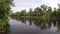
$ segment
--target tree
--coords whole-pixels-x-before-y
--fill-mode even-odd
[[[51,13],[52,15],[52,8],[50,7],[48,7],[48,10],[46,16],[48,18],[46,18],[49,23],[50,21],[52,17]]]
[[[42,20],[46,21],[47,19],[47,8],[49,8],[45,5],[41,5],[42,13],[43,15],[41,17]]]
[[[35,16],[39,16],[43,13],[42,12],[41,8],[37,7],[38,8],[35,8],[33,13]]]
[[[44,14],[47,13],[47,8],[49,8],[45,5],[41,5],[41,8]]]
[[[4,20],[3,19],[5,20],[5,18],[8,19],[9,14],[11,7],[9,6],[13,5],[13,0],[0,0],[0,15],[1,13],[0,19]],[[2,18],[1,19],[1,17],[2,17]]]
[[[8,23],[10,11],[11,10],[11,6],[13,6],[13,0],[0,0],[0,26],[1,24],[0,28],[1,30],[1,26],[3,29],[3,25],[6,25]]]
[[[26,16],[26,10],[22,10],[20,14],[22,15],[20,16]]]
[[[32,11],[33,12],[31,8],[30,8],[28,13],[27,14],[28,16],[32,16],[33,15]]]

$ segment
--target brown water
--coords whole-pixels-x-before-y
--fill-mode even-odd
[[[9,30],[8,28],[9,32],[7,33],[5,32],[4,34],[6,33],[7,34],[60,34],[60,21],[54,21],[50,23],[48,23],[44,22],[46,23],[42,22],[42,24],[40,20],[32,20],[34,21],[30,20],[20,20],[10,19],[9,23],[10,25]]]

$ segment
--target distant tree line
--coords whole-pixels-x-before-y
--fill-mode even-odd
[[[18,18],[18,19],[22,17],[29,18],[39,18],[40,19],[49,21],[50,20],[59,20],[60,19],[60,4],[58,4],[58,6],[59,8],[56,8],[52,9],[52,7],[49,7],[45,5],[41,5],[40,7],[36,7],[33,11],[31,7],[28,12],[25,10],[21,10],[20,12],[12,13],[11,16],[13,18]]]

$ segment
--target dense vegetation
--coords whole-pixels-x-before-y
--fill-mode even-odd
[[[7,21],[8,23],[10,13],[11,5],[13,6],[13,0],[0,0],[0,29],[3,28],[3,25],[6,25]]]
[[[14,18],[20,19],[21,18],[32,19],[30,18],[40,19],[44,21],[50,22],[49,21],[55,20],[55,21],[60,19],[60,4],[58,4],[58,8],[59,6],[58,10],[57,8],[52,9],[52,8],[45,5],[41,5],[41,7],[37,7],[33,10],[30,8],[28,12],[25,10],[21,10],[20,12],[12,13],[11,17]]]

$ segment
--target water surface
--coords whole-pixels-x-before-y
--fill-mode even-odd
[[[7,34],[11,33],[9,34],[60,34],[60,21],[54,21],[50,23],[46,23],[42,22],[39,20],[32,20],[34,21],[30,20],[22,20],[10,19],[9,23],[10,25],[9,31],[11,31]]]

